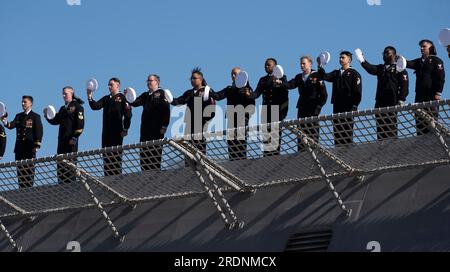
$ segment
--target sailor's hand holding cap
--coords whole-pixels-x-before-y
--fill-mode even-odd
[[[93,95],[91,94],[93,94],[93,90],[89,89],[87,89],[87,94],[88,100],[92,100]]]
[[[55,118],[56,112],[55,108],[51,105],[46,106],[43,110],[44,116],[46,119],[53,120],[51,119]]]
[[[355,49],[355,53],[357,60],[361,63],[365,62],[365,60],[363,56],[362,50],[360,48],[356,48],[358,49]]]
[[[317,66],[319,67],[323,67],[322,59],[321,59],[319,55],[316,60],[317,62]]]
[[[208,86],[207,85],[204,89],[203,96],[203,101],[205,102],[209,100],[209,96],[210,90],[211,88]]]
[[[250,97],[250,89],[248,87],[244,87],[243,92],[244,90],[244,94],[246,97]]]
[[[124,94],[126,98],[128,103],[132,103],[135,102],[135,101],[137,97],[136,92],[133,88],[129,87],[128,87],[124,90]]]
[[[2,102],[0,102],[0,117],[3,121],[3,118],[7,119],[6,118],[8,114],[7,113],[5,104]]]
[[[397,55],[396,60],[396,70],[399,72],[403,72],[407,67],[407,63],[406,59],[402,56],[401,55]]]
[[[7,125],[7,119],[8,113],[7,113],[5,104],[2,102],[0,102],[0,117],[2,122],[6,125]]]
[[[164,93],[165,99],[169,104],[172,103],[173,99],[173,95],[172,95],[170,90],[168,89],[164,89]]]
[[[325,65],[329,62],[331,58],[331,54],[327,51],[322,51],[317,58],[317,62],[319,67],[321,67]]]
[[[93,91],[95,91],[98,87],[98,81],[94,78],[90,78],[92,79],[89,79],[86,85],[87,91],[88,100],[92,100],[92,95]]]

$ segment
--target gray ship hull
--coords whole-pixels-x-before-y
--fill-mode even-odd
[[[235,251],[280,252],[286,250],[289,239],[297,233],[330,231],[329,241],[318,241],[324,246],[315,248],[330,251],[450,251],[450,199],[449,166],[440,166],[368,176],[363,183],[349,178],[336,180],[335,184],[345,203],[353,211],[349,217],[345,216],[336,204],[325,183],[320,181],[265,188],[252,193],[230,193],[226,195],[237,216],[245,223],[243,229],[226,229],[208,197],[194,197],[156,201],[140,204],[134,209],[127,206],[106,207],[109,215],[125,238],[122,243],[116,239],[96,209],[90,209],[39,216],[34,221],[24,218],[12,218],[2,220],[24,251],[75,251],[79,242],[81,251],[143,251],[186,252]],[[3,235],[0,239],[0,251],[12,251],[11,246]],[[292,250],[314,250],[315,241],[311,240]]]

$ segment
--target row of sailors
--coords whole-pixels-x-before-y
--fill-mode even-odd
[[[318,71],[312,70],[313,60],[307,56],[300,57],[301,73],[288,81],[285,75],[277,80],[272,73],[278,62],[273,58],[268,58],[265,62],[266,76],[261,77],[254,92],[249,84],[242,88],[237,88],[234,81],[241,68],[233,68],[231,75],[234,83],[219,92],[210,91],[209,99],[202,100],[202,110],[220,100],[227,98],[227,105],[241,105],[245,107],[255,103],[255,99],[262,95],[262,104],[270,107],[276,105],[279,109],[277,116],[271,116],[271,110],[267,114],[267,123],[284,120],[288,111],[288,90],[297,88],[300,96],[297,105],[297,117],[301,118],[319,115],[327,100],[328,95],[324,81],[332,82],[332,95],[333,113],[356,111],[362,99],[362,77],[351,65],[353,55],[348,51],[341,51],[339,60],[341,67],[327,74],[318,59]],[[170,105],[186,105],[190,112],[191,120],[187,120],[191,127],[190,131],[194,132],[195,116],[194,97],[203,97],[207,84],[200,69],[196,68],[191,73],[191,88],[170,103],[160,87],[160,79],[158,75],[152,74],[148,76],[147,83],[148,91],[144,92],[132,103],[128,103],[124,94],[120,92],[120,79],[112,78],[108,85],[110,94],[94,101],[92,88],[87,90],[87,96],[90,108],[95,111],[103,109],[102,147],[121,146],[131,124],[132,107],[143,107],[141,121],[140,142],[162,139],[168,127],[170,118]],[[377,77],[378,81],[375,101],[375,107],[395,106],[404,102],[408,94],[409,77],[406,71],[398,71],[396,67],[397,53],[395,47],[389,46],[383,50],[383,64],[372,65],[361,56],[357,57],[362,66],[368,73]],[[414,70],[416,75],[415,103],[440,99],[445,80],[445,74],[442,60],[438,58],[432,40],[420,40],[421,57],[407,62],[407,67]],[[58,145],[57,154],[78,152],[78,139],[84,130],[84,114],[83,101],[74,95],[73,87],[63,87],[64,104],[52,120],[45,117],[51,125],[59,125]],[[43,132],[40,115],[32,111],[33,97],[24,95],[22,101],[23,112],[17,114],[10,123],[6,115],[1,118],[6,128],[17,130],[17,137],[14,151],[16,160],[33,159],[40,148]],[[385,139],[397,136],[396,117],[395,112],[377,115],[377,139]],[[351,117],[334,120],[335,145],[352,143],[353,121]],[[141,150],[141,170],[160,169],[161,161],[162,147],[148,147]],[[121,163],[122,157],[120,151],[104,155],[104,176],[121,174]],[[246,140],[228,140],[230,160],[242,159],[246,157]],[[34,175],[34,165],[18,166],[19,187],[29,187],[33,185]],[[58,164],[58,176],[60,182],[72,182],[75,178],[74,173],[63,165]],[[319,124],[309,124],[300,128],[312,139],[318,141],[319,137]],[[207,152],[205,139],[193,140],[193,145],[203,152]],[[0,125],[1,152],[0,159],[3,155],[6,142],[6,134]],[[418,120],[417,131],[418,135],[429,132],[423,120]],[[248,125],[249,115],[246,115],[243,124],[235,114],[233,124]],[[277,155],[280,151],[280,143],[275,150],[263,152],[265,156]],[[202,117],[201,128],[215,116]],[[299,142],[299,152],[305,147]],[[437,115],[431,109],[430,114]]]

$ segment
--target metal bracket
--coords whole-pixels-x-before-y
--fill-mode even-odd
[[[0,201],[2,202],[11,208],[15,210],[21,214],[23,215],[26,214],[26,210],[25,210],[17,205],[8,200],[2,196],[0,196]]]
[[[209,159],[201,152],[197,152],[198,150],[191,144],[186,142],[178,143],[173,140],[169,140],[168,144],[181,152],[186,156],[194,160],[193,155],[197,154],[199,160],[201,161],[204,168],[209,170],[214,175],[234,189],[241,192],[249,191],[251,190],[245,183],[245,182],[240,179],[221,166]]]
[[[306,145],[309,152],[316,164],[323,178],[341,210],[347,215],[345,216],[350,216],[352,211],[352,210],[347,208],[343,202],[340,196],[329,177],[317,156],[317,155],[313,148],[314,142],[317,146],[321,146],[311,139],[303,132],[297,128],[289,125],[288,129],[295,133],[296,135],[300,137],[302,142]]]
[[[83,170],[79,168],[73,163],[67,160],[62,160],[62,162],[68,166],[68,167],[84,176],[89,180],[95,183],[102,188],[119,198],[121,202],[125,203],[130,201],[128,198],[112,188],[101,181],[95,177],[94,177],[84,170]]]
[[[303,136],[304,138],[305,136],[308,141],[308,146],[309,144],[312,148],[316,149],[324,155],[334,161],[340,166],[347,171],[349,176],[353,176],[356,171],[355,168],[354,168],[347,163],[336,155],[329,151],[321,145],[309,137],[302,131],[298,128],[292,125],[286,127],[299,138],[303,140]],[[365,177],[361,175],[356,177],[360,182],[364,182]]]
[[[113,233],[115,238],[116,238],[120,241],[118,242],[123,242],[125,237],[120,235],[116,227],[109,216],[92,190],[87,181],[88,177],[91,177],[88,175],[83,171],[79,169],[72,163],[67,161],[68,160],[63,160],[64,164],[65,163],[76,171],[76,175],[78,176],[84,187],[95,204],[97,208],[101,213],[102,217],[103,216]]]
[[[21,252],[22,251],[22,247],[19,247],[11,235],[8,231],[6,227],[0,219],[0,228],[7,238],[10,244],[17,252]]]
[[[429,126],[437,137],[441,145],[442,145],[446,152],[448,157],[450,157],[450,151],[449,147],[442,134],[445,134],[446,136],[450,136],[448,129],[437,121],[429,114],[422,109],[419,109],[415,112],[422,118],[427,122]]]
[[[212,174],[212,172],[207,165],[205,165],[199,150],[196,149],[190,150],[183,145],[178,144],[171,140],[170,139],[169,144],[178,150],[187,157],[189,163],[192,168],[205,189],[208,196],[212,201],[221,218],[229,229],[237,228],[241,228],[244,226],[244,222],[240,222],[224,196],[220,187],[216,183]]]

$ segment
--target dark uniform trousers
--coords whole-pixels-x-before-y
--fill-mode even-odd
[[[428,134],[430,131],[430,125],[428,121],[419,114],[416,114],[416,130],[417,136]],[[422,111],[426,114],[433,118],[436,122],[438,120],[439,112],[439,111],[438,107],[435,107],[431,108],[423,108]]]
[[[74,182],[76,179],[76,175],[75,170],[70,167],[69,167],[64,163],[58,162],[57,164],[57,168],[58,182],[61,183],[67,183]],[[76,152],[78,151],[78,144],[72,145],[69,144],[70,139],[65,139],[63,140],[59,140],[57,153],[60,154],[64,154]],[[75,158],[68,159],[69,162],[74,164],[75,165],[77,164],[77,160],[76,158]]]
[[[161,168],[161,164],[163,147],[162,145],[154,145],[150,146],[142,147],[140,153],[140,161],[141,169],[142,171],[153,170],[158,170]],[[150,137],[143,139],[141,139],[141,142],[151,141],[163,139],[164,138],[164,134],[156,133]]]
[[[317,143],[319,143],[319,133],[320,129],[318,120],[315,122],[301,123],[299,126],[300,130],[302,130],[306,135],[306,136],[310,138]],[[322,108],[316,108],[318,107],[311,108],[306,105],[302,106],[300,106],[297,113],[297,119],[315,116],[318,116],[320,113],[320,109]],[[302,143],[302,139],[298,137],[298,151],[302,151],[306,150],[306,146]]]
[[[333,119],[333,128],[335,143],[336,146],[349,144],[353,143],[353,133],[354,121],[352,117],[344,118]],[[337,113],[348,112],[352,111],[352,107],[353,106],[349,105],[333,104],[333,113]]]
[[[141,118],[140,138],[140,142],[143,142],[159,140],[164,138],[164,134],[161,134],[161,130],[168,127],[170,120],[170,105],[166,99],[164,90],[160,89],[153,91],[147,91],[141,94],[130,106],[137,107],[143,106],[143,110]],[[153,170],[159,170],[161,166],[163,146],[158,144],[142,147],[140,151],[140,165],[142,171]]]
[[[22,188],[33,187],[34,183],[35,170],[35,166],[34,163],[28,163],[26,164],[18,165],[17,168],[17,172],[19,187]],[[23,150],[19,150],[15,154],[15,160],[18,161],[32,159],[36,158],[36,154],[31,151],[32,147],[31,148],[31,149],[26,147],[26,142],[20,141],[18,141],[18,143],[23,145],[24,149]]]
[[[84,102],[77,98],[67,105],[61,107],[53,119],[45,119],[52,125],[59,125],[58,139],[57,154],[64,154],[73,153],[78,151],[78,137],[82,134],[84,127],[84,108],[81,106]],[[68,183],[76,181],[76,171],[73,169],[65,163],[61,162],[57,162],[57,174],[59,183]],[[77,163],[77,158],[65,159],[76,166]],[[77,141],[73,146],[70,142],[72,139]]]
[[[42,140],[43,132],[42,122],[40,116],[32,111],[31,110],[28,114],[22,113],[17,114],[14,120],[6,125],[7,129],[12,129],[16,128],[16,134],[17,134],[14,152],[15,152],[15,160],[18,161],[33,159],[37,156],[33,150],[35,148],[39,148]],[[35,169],[34,163],[23,163],[19,162],[17,166],[17,172],[19,187],[22,188],[32,187],[34,183]]]
[[[299,95],[299,99],[297,103],[297,119],[305,118],[319,115],[322,108],[326,103],[328,95],[325,84],[322,80],[319,80],[319,75],[316,71],[312,70],[310,74],[304,79],[303,73],[297,75],[284,85],[289,89],[293,89],[298,88]],[[300,123],[299,128],[308,137],[317,143],[319,142],[319,130],[320,132],[319,122]],[[302,142],[301,137],[298,137],[298,143],[297,148],[299,152],[303,151],[307,148]]]
[[[204,131],[207,127],[207,123],[216,115],[214,110],[210,117],[203,117],[203,113],[206,107],[210,106],[215,107],[216,102],[210,95],[209,99],[204,102],[202,98],[205,90],[206,89],[202,88],[198,90],[191,89],[184,92],[182,96],[174,99],[171,104],[175,106],[182,105],[186,105],[189,112],[185,114],[186,128],[185,135],[193,134],[197,134],[202,133],[201,137],[191,137],[188,142],[191,144],[198,150],[204,154],[206,154],[206,147],[207,145],[206,140],[203,135]],[[197,115],[194,110],[200,110],[200,109],[196,109],[196,105],[201,105],[201,113],[199,116],[202,116],[201,119],[195,119]],[[201,122],[201,127],[199,132],[196,126],[196,122]],[[185,166],[187,167],[190,165],[186,157],[185,162]],[[213,88],[209,92],[214,93]]]
[[[331,102],[333,105],[333,113],[341,113],[354,111],[361,101],[362,91],[361,76],[357,71],[352,68],[349,68],[344,71],[336,70],[326,74],[323,68],[319,67],[318,73],[319,78],[333,83],[332,97]],[[333,129],[335,142],[335,146],[344,145],[353,143],[353,132],[354,122],[352,117],[344,118],[333,119]]]
[[[98,110],[103,109],[103,118],[102,141],[102,148],[119,146],[123,145],[123,138],[121,133],[130,127],[132,115],[131,107],[126,100],[124,94],[118,93],[119,94],[105,96],[98,101],[90,100],[89,104],[92,110]],[[104,176],[118,175],[122,175],[122,150],[118,151],[111,151],[103,153],[104,167]]]
[[[211,93],[212,98],[218,101],[227,98],[227,119],[232,121],[234,123],[228,122],[228,131],[227,140],[229,159],[231,161],[245,159],[247,154],[246,150],[247,146],[248,130],[247,126],[251,115],[254,111],[244,112],[239,112],[242,108],[244,111],[247,106],[252,105],[254,108],[255,101],[247,96],[246,92],[252,92],[252,89],[249,83],[243,88],[237,88],[232,82],[232,85],[226,87],[222,90],[216,93]]]
[[[237,120],[236,116],[234,121],[235,121],[233,129],[233,134],[231,135],[226,136],[231,139],[227,140],[227,142],[228,146],[229,158],[230,161],[239,160],[245,159],[247,154],[246,150],[247,146],[248,131],[248,127],[249,118],[245,118],[245,122],[244,127],[241,127],[237,126]]]
[[[390,112],[388,113],[379,113],[375,114],[377,131],[377,139],[380,140],[384,140],[392,138],[394,139],[398,137],[397,120],[397,113],[395,112]],[[394,106],[392,105],[386,105],[378,103],[376,103],[374,108],[380,108],[390,106]]]
[[[114,151],[103,153],[104,167],[104,176],[118,175],[122,174],[122,153],[121,149],[120,151]],[[107,134],[102,136],[102,147],[105,148],[110,147],[119,146],[123,145],[123,138],[120,133],[113,133]]]
[[[367,61],[362,62],[362,66],[369,74],[377,76],[377,82],[376,101],[375,108],[380,108],[397,105],[399,101],[405,101],[409,91],[408,84],[409,86],[408,74],[406,70],[398,72],[395,64],[386,64],[372,65]],[[375,114],[377,133],[377,140],[383,140],[393,138],[397,138],[397,112],[391,112],[389,113],[381,113]]]
[[[279,126],[279,124],[271,124],[269,123],[283,121],[286,117],[288,112],[289,102],[288,88],[285,86],[288,79],[284,75],[280,80],[282,84],[275,84],[272,75],[267,75],[260,78],[256,90],[251,94],[250,98],[255,99],[262,95],[263,95],[263,100],[262,105],[267,107],[266,112],[262,114],[263,134],[263,142],[264,146],[263,155],[264,157],[269,156],[279,155],[280,153],[282,142],[282,131]],[[278,110],[278,114],[276,114],[276,110]],[[273,135],[277,133],[279,135]]]
[[[416,78],[416,83],[415,90],[416,94],[415,101],[416,103],[434,101],[435,99],[435,95],[443,91],[445,80],[445,73],[443,61],[436,56],[430,56],[426,59],[418,58],[407,62],[407,67],[415,70]],[[416,128],[418,136],[426,134],[430,132],[429,128],[430,124],[418,114],[416,114]],[[438,108],[424,108],[423,111],[432,117],[437,121],[438,115]]]
[[[4,153],[5,153],[6,145],[7,140],[5,130],[4,132],[4,128],[1,124],[0,127],[0,157],[3,157]]]

